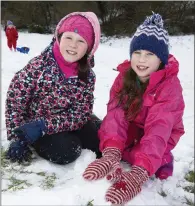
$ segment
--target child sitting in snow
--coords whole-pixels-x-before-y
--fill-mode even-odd
[[[7,39],[7,44],[10,50],[12,51],[12,47],[13,48],[15,52],[16,50],[18,35],[18,33],[16,27],[14,26],[12,21],[8,20],[7,22],[7,26],[5,27],[5,31]]]
[[[66,164],[74,161],[80,156],[82,148],[86,148],[96,152],[97,156],[102,154],[98,151],[99,144],[99,140],[97,136],[98,124],[98,118],[92,115],[94,100],[95,73],[91,70],[94,65],[93,56],[98,47],[100,39],[100,26],[96,15],[91,12],[74,12],[61,19],[56,28],[55,35],[51,43],[40,55],[35,57],[21,70],[16,73],[12,80],[7,93],[5,117],[6,117],[6,124],[8,140],[12,140],[7,153],[7,157],[12,161],[22,162],[30,159],[32,153],[29,147],[31,145],[40,156],[54,163],[61,164]]]
[[[168,45],[169,40],[167,31],[163,28],[163,20],[159,14],[154,14],[151,16],[147,17],[143,24],[138,27],[130,43],[130,55],[131,61],[126,61],[118,66],[119,73],[110,91],[110,99],[108,106],[107,114],[104,119],[99,130],[100,148],[103,157],[91,163],[86,169],[83,175],[86,180],[96,180],[105,177],[115,183],[108,189],[106,196],[106,200],[116,204],[121,204],[130,200],[140,192],[143,184],[154,174],[161,179],[165,179],[173,174],[173,156],[171,151],[177,144],[180,138],[184,133],[184,128],[182,118],[184,110],[184,102],[180,82],[177,76],[179,67],[179,63],[173,55],[169,54]],[[122,171],[120,164],[120,160],[124,160],[132,165],[131,170],[126,172]]]

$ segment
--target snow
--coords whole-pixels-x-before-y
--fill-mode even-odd
[[[105,201],[104,197],[107,189],[112,184],[104,179],[91,182],[86,181],[82,178],[82,174],[88,164],[95,160],[95,154],[88,150],[83,150],[81,156],[74,162],[64,166],[56,165],[45,160],[36,155],[32,163],[26,166],[21,166],[15,163],[8,166],[5,171],[2,178],[2,190],[6,189],[10,184],[10,180],[13,176],[18,179],[25,180],[32,185],[27,185],[23,184],[24,189],[16,190],[11,189],[2,193],[2,205],[87,205],[91,200],[93,205],[111,205],[111,203]],[[186,192],[181,186],[190,184],[184,178],[185,174],[191,170],[194,170],[194,81],[194,35],[185,36],[170,37],[171,52],[179,60],[180,66],[179,76],[183,89],[183,93],[186,106],[184,114],[184,124],[186,133],[182,137],[173,152],[175,158],[174,175],[167,180],[161,181],[153,177],[144,185],[141,193],[136,197],[124,205],[185,205],[185,196],[193,200],[193,193]],[[95,55],[95,65],[94,69],[97,78],[96,83],[94,112],[98,117],[103,118],[106,113],[106,105],[108,101],[110,88],[118,72],[112,70],[120,63],[129,57],[129,48],[130,38],[115,39],[113,38],[107,42],[100,44],[98,50]],[[40,53],[51,41],[53,35],[47,35],[23,33],[19,33],[18,46],[29,46],[31,50],[28,55],[9,51],[6,38],[3,29],[1,32],[2,61],[1,68],[1,109],[2,113],[1,118],[1,132],[2,146],[6,149],[9,143],[6,138],[5,121],[5,116],[4,118],[6,93],[11,80],[15,72],[23,68],[29,60]],[[51,184],[52,180],[54,184],[50,189],[46,187],[47,183],[47,177]],[[162,190],[167,194],[166,198],[159,194]],[[128,164],[122,163],[125,169],[129,168]]]

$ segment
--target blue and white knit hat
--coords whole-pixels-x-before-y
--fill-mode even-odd
[[[169,42],[168,32],[164,29],[163,25],[163,21],[161,15],[153,13],[154,14],[146,18],[144,22],[138,27],[135,33],[132,38],[132,40],[130,46],[130,57],[134,51],[139,50],[147,50],[153,53],[158,56],[162,63],[167,64],[168,60],[169,50],[168,48]]]

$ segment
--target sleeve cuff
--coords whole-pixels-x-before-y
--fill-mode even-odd
[[[142,157],[136,157],[135,162],[134,160],[133,165],[138,166],[144,169],[148,172],[149,176],[152,176],[154,173],[153,168],[149,160],[141,158]]]
[[[124,144],[120,142],[113,140],[108,140],[102,143],[100,143],[100,151],[103,151],[105,148],[110,147],[114,147],[118,149],[122,152],[124,149]]]

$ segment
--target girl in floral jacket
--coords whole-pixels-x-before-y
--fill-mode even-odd
[[[143,24],[138,27],[131,41],[130,48],[130,53],[131,61],[126,61],[118,66],[119,73],[111,89],[107,113],[102,123],[99,131],[100,145],[100,149],[103,157],[93,162],[88,166],[83,175],[86,180],[95,180],[105,177],[115,183],[108,189],[106,196],[106,200],[116,204],[121,204],[130,200],[140,192],[143,184],[154,174],[161,179],[165,179],[173,174],[173,157],[171,151],[177,144],[180,138],[184,134],[184,130],[182,118],[184,110],[184,102],[180,82],[177,76],[179,64],[173,55],[169,54],[168,47],[168,34],[163,25],[163,20],[159,14],[154,14],[146,19]],[[122,171],[120,164],[121,158],[132,165],[131,171]]]
[[[101,154],[98,150],[99,141],[97,137],[97,126],[93,123],[98,119],[92,115],[94,100],[93,96],[95,81],[95,75],[92,69],[94,62],[93,56],[98,47],[100,38],[100,26],[97,18],[95,14],[91,12],[74,12],[61,19],[56,28],[55,35],[51,43],[42,53],[31,60],[23,69],[16,73],[12,80],[7,93],[5,118],[6,116],[6,124],[8,140],[12,140],[7,153],[7,157],[13,161],[21,162],[27,160],[31,157],[31,151],[29,146],[34,147],[35,151],[42,157],[52,162],[60,164],[66,164],[73,161],[79,157],[82,148],[92,149],[97,155]]]

